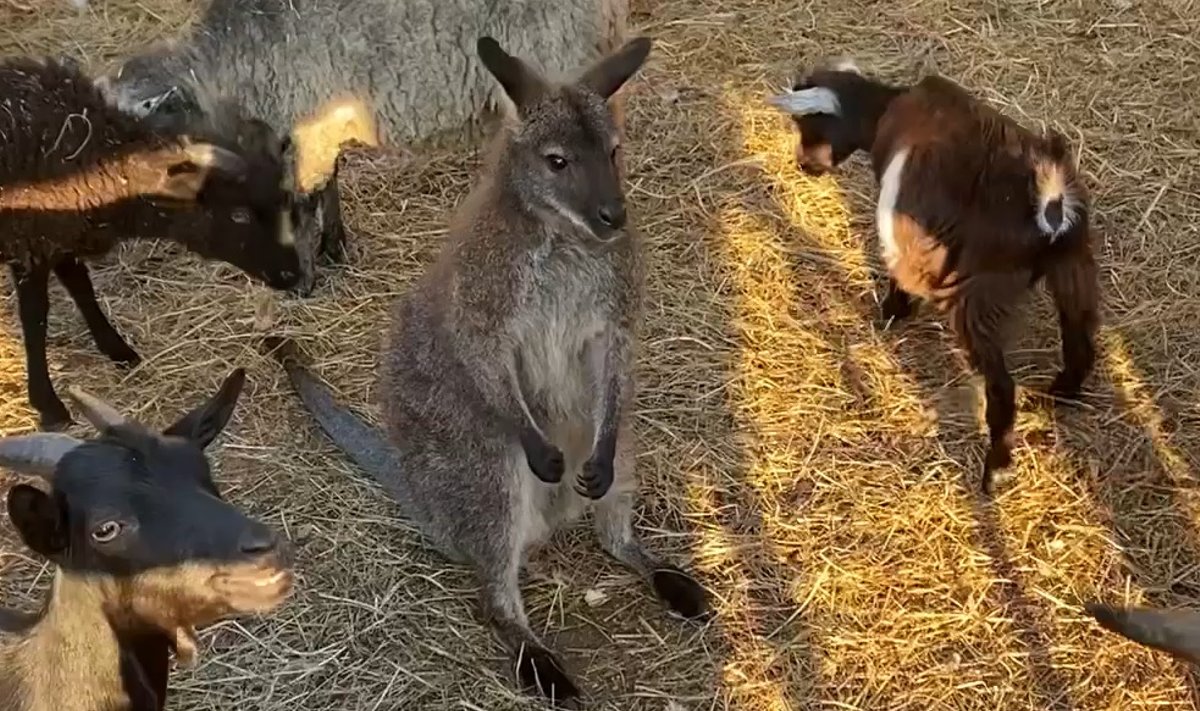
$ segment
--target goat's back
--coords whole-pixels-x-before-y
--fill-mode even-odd
[[[124,152],[131,152],[161,143],[163,139],[148,131],[133,118],[110,105],[91,79],[72,64],[58,61],[21,58],[0,63],[0,185],[50,180],[68,175]]]
[[[188,61],[200,66],[219,90],[231,92],[255,114],[281,127],[313,117],[332,102],[348,98],[364,99],[375,109],[384,142],[420,140],[460,130],[496,104],[499,91],[471,48],[479,36],[492,35],[523,57],[553,73],[566,73],[586,64],[621,40],[628,0],[298,0],[215,0],[200,23]]]

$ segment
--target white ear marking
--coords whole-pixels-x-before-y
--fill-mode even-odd
[[[840,103],[835,92],[825,87],[813,87],[797,91],[790,91],[769,97],[766,102],[794,116],[800,116],[812,114],[825,114],[840,115]]]
[[[862,71],[854,61],[848,58],[840,58],[832,63],[831,68],[833,71],[848,72],[860,75],[862,75]]]

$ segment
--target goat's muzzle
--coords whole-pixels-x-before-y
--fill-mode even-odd
[[[232,566],[213,575],[210,581],[215,592],[220,595],[231,610],[241,613],[268,613],[283,603],[293,592],[295,585],[295,576],[291,568],[276,556],[270,556],[258,564]]]

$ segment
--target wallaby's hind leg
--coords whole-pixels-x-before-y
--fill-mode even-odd
[[[554,653],[543,646],[529,626],[519,587],[519,555],[513,555],[493,569],[479,572],[483,587],[481,604],[485,617],[498,633],[502,641],[514,654],[517,678],[524,687],[536,690],[562,708],[575,708],[580,693]]]
[[[649,581],[660,598],[673,613],[687,619],[704,619],[711,615],[707,592],[689,573],[656,557],[643,546],[633,528],[634,505],[637,485],[633,469],[632,432],[625,426],[618,434],[614,485],[596,505],[595,522],[597,533],[604,550]]]

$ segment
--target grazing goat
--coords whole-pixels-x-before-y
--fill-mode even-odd
[[[481,34],[494,34],[549,71],[566,72],[617,46],[624,35],[629,0],[452,0],[213,0],[188,37],[156,44],[129,58],[106,78],[109,90],[123,108],[172,122],[207,114],[215,98],[228,96],[279,131],[295,129],[298,152],[296,171],[300,190],[326,193],[325,223],[319,236],[300,235],[301,243],[319,241],[315,249],[337,262],[344,238],[338,217],[328,205],[337,189],[327,181],[335,173],[340,146],[353,140],[372,146],[443,140],[470,135],[497,97],[482,64],[465,49]]]
[[[28,395],[44,429],[56,429],[71,421],[50,380],[45,354],[49,274],[53,272],[79,309],[99,350],[118,363],[133,365],[141,360],[106,318],[98,303],[83,258],[104,255],[123,239],[168,237],[205,258],[226,261],[278,290],[305,288],[302,265],[294,238],[295,208],[281,157],[287,146],[263,122],[234,119],[225,132],[199,136],[157,129],[107,103],[105,96],[71,61],[16,59],[0,64],[0,257],[9,264],[15,285],[26,354]]]
[[[250,518],[220,497],[203,450],[218,436],[228,422],[244,385],[244,371],[236,368],[207,403],[190,411],[160,434],[119,414],[113,407],[79,390],[70,393],[101,436],[82,441],[61,433],[37,433],[0,439],[0,466],[47,480],[51,493],[23,484],[14,486],[7,495],[7,512],[25,545],[57,566],[51,592],[38,615],[10,612],[0,615],[0,680],[0,707],[8,711],[157,711],[165,708],[170,651],[182,662],[191,663],[196,653],[196,629],[235,614],[262,614],[277,608],[290,594],[294,584],[287,549],[271,529]]]
[[[1010,466],[1016,390],[1005,362],[1001,331],[1020,296],[1044,277],[1057,306],[1062,337],[1063,367],[1049,390],[1055,396],[1074,397],[1094,365],[1098,309],[1097,270],[1090,244],[1089,199],[1065,139],[1057,133],[1038,136],[981,102],[956,83],[932,75],[909,87],[890,86],[865,76],[849,62],[818,69],[797,82],[792,90],[769,100],[793,116],[799,135],[796,151],[799,167],[811,174],[827,173],[859,149],[869,152],[879,189],[876,219],[882,258],[890,274],[882,310],[884,319],[903,318],[912,313],[911,295],[933,302],[939,310],[948,311],[955,332],[972,365],[986,380],[986,417],[991,439],[983,470],[983,491],[992,491],[994,472]]]
[[[1200,665],[1200,612],[1191,610],[1169,610],[1139,607],[1123,609],[1095,603],[1086,605],[1087,611],[1105,628],[1145,646],[1163,651],[1193,664]]]
[[[482,586],[482,610],[514,655],[519,682],[565,704],[576,704],[580,689],[530,628],[517,582],[524,556],[553,532],[594,506],[597,533],[604,550],[648,580],[671,611],[690,619],[708,616],[707,592],[686,572],[658,558],[641,545],[632,526],[636,487],[631,409],[635,386],[632,365],[641,315],[644,268],[640,235],[628,221],[618,166],[618,131],[606,101],[642,66],[652,46],[648,38],[638,38],[596,62],[571,84],[553,82],[485,36],[476,43],[479,57],[515,104],[516,120],[498,134],[487,172],[458,212],[437,261],[398,302],[380,373],[380,390],[387,435],[377,432],[335,403],[328,389],[300,364],[290,341],[269,343],[304,402],[327,434],[400,502],[403,511],[447,558],[472,564]]]

